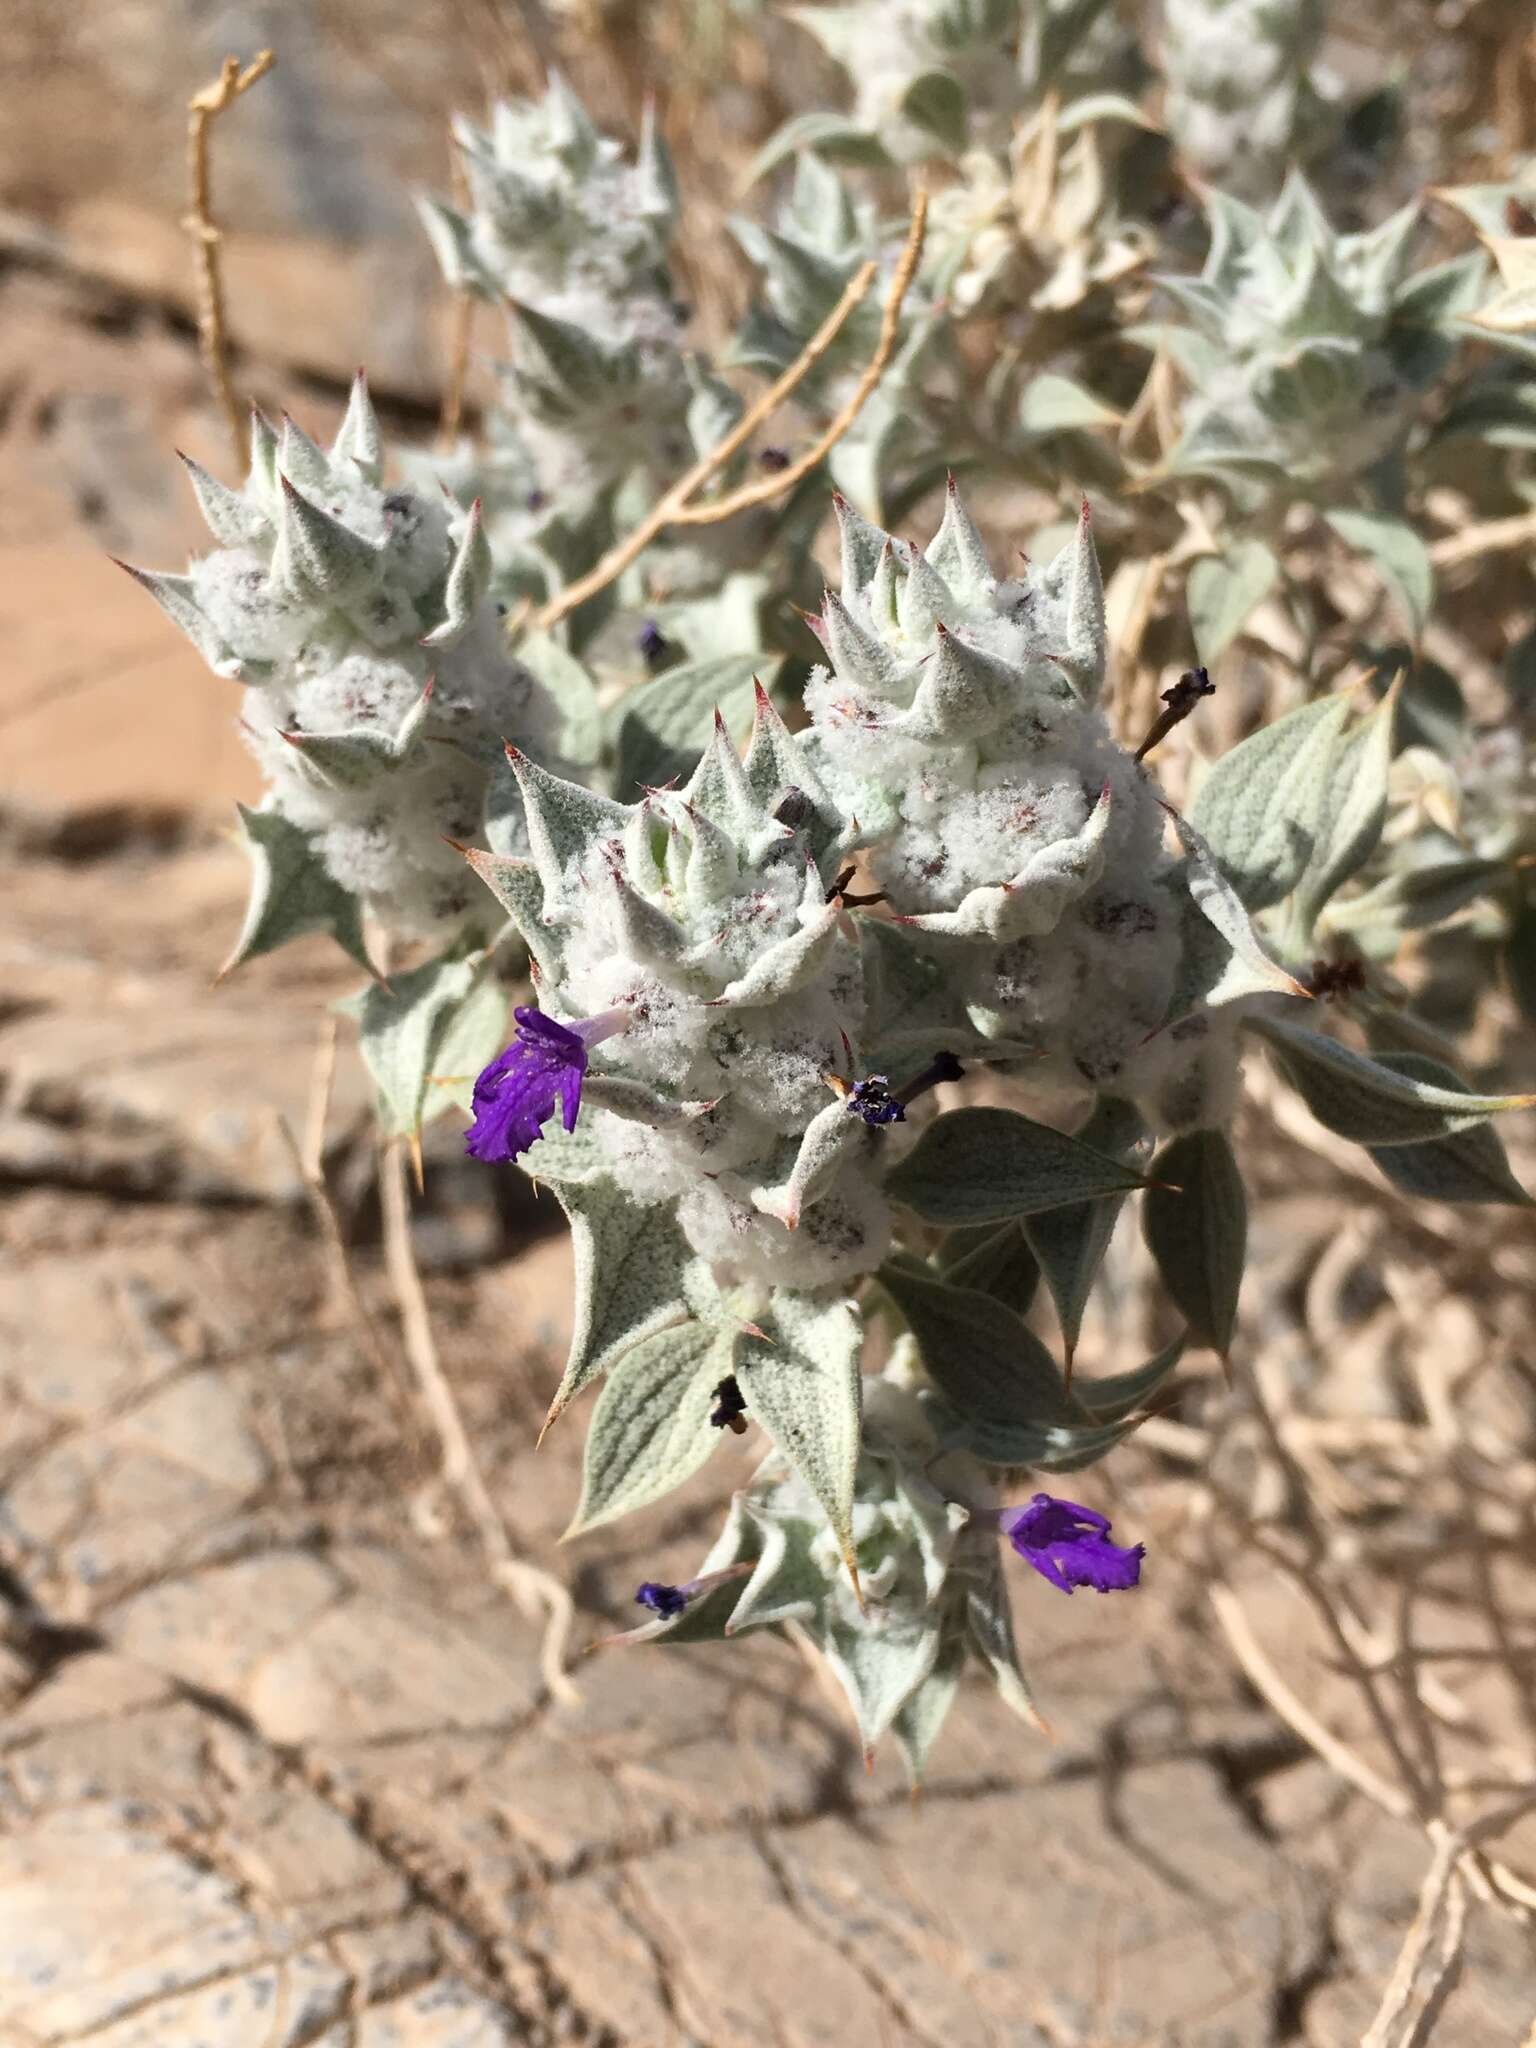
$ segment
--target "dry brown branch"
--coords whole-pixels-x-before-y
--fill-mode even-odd
[[[1430,544],[1428,551],[1431,562],[1436,568],[1443,569],[1479,559],[1486,554],[1521,549],[1536,541],[1536,512],[1529,512],[1465,527]]]
[[[190,209],[182,222],[194,243],[198,270],[199,350],[224,415],[237,464],[244,466],[249,454],[246,420],[233,392],[227,356],[227,322],[221,260],[222,232],[213,218],[209,151],[211,123],[273,68],[275,52],[265,48],[243,71],[236,56],[225,57],[219,78],[189,100],[188,149]]]
[[[275,1118],[279,1134],[290,1155],[323,1239],[334,1294],[345,1306],[361,1348],[380,1385],[388,1388],[408,1428],[414,1433],[414,1408],[397,1359],[391,1349],[383,1342],[358,1287],[340,1218],[318,1165],[311,1166],[308,1143],[301,1147],[284,1117]]]
[[[852,395],[811,450],[784,470],[703,506],[688,502],[722,468],[795,389],[825,353],[874,282],[877,268],[873,261],[863,265],[832,312],[793,364],[752,404],[722,440],[659,499],[645,518],[588,573],[557,594],[533,618],[539,630],[547,630],[616,579],[667,526],[712,524],[782,495],[819,463],[853,423],[883,373],[895,345],[901,307],[920,257],[926,221],[927,196],[918,192],[907,242],[886,296],[878,344]]]
[[[1456,1870],[1464,1845],[1454,1833],[1441,1838],[1422,1885],[1414,1920],[1401,1948],[1376,2016],[1362,2039],[1361,2048],[1409,2048],[1424,2036],[1417,2020],[1398,2030],[1410,2005],[1434,1935],[1444,1919],[1445,1936],[1425,1998],[1426,2007],[1437,2002],[1443,1986],[1447,1990],[1459,1965],[1466,1913],[1466,1890]]]
[[[690,505],[671,522],[680,525],[706,525],[719,522],[791,490],[821,462],[852,425],[878,383],[894,349],[898,333],[900,310],[920,257],[926,213],[926,195],[920,194],[914,209],[911,230],[885,302],[877,347],[852,394],[817,441],[783,471],[741,487],[726,497],[701,505]]]
[[[1414,1819],[1413,1801],[1377,1773],[1327,1728],[1295,1694],[1268,1658],[1250,1624],[1239,1596],[1228,1586],[1213,1583],[1207,1591],[1216,1616],[1245,1675],[1285,1723],[1327,1764],[1372,1802],[1398,1820]]]
[[[474,1456],[456,1400],[440,1362],[412,1242],[405,1148],[398,1141],[386,1141],[380,1148],[380,1180],[386,1266],[400,1315],[402,1340],[421,1396],[438,1438],[442,1455],[441,1478],[475,1528],[493,1577],[530,1617],[543,1613],[546,1623],[542,1649],[542,1674],[551,1695],[570,1704],[580,1695],[565,1671],[566,1652],[574,1619],[574,1604],[568,1590],[553,1575],[517,1557]]]

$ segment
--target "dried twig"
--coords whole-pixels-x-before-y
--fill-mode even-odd
[[[1426,1993],[1426,2004],[1435,2001],[1442,1985],[1447,1986],[1459,1964],[1466,1911],[1466,1890],[1456,1871],[1465,1844],[1454,1833],[1443,1834],[1421,1887],[1415,1917],[1400,1950],[1375,2018],[1362,2039],[1361,2048],[1408,2048],[1423,2035],[1416,2023],[1397,2031],[1410,2004],[1433,1937],[1444,1917],[1447,1934],[1436,1962],[1436,1973]]]
[[[1259,1643],[1238,1595],[1228,1586],[1212,1584],[1207,1594],[1239,1665],[1252,1684],[1300,1739],[1352,1786],[1394,1818],[1411,1821],[1415,1816],[1413,1801],[1377,1774],[1311,1712],[1282,1678]]]
[[[345,1304],[363,1352],[379,1383],[389,1388],[408,1427],[414,1423],[414,1406],[395,1353],[383,1342],[357,1284],[341,1221],[323,1175],[308,1155],[308,1141],[302,1148],[285,1118],[276,1117],[277,1130],[293,1162],[325,1245],[333,1290]]]
[[[421,1396],[435,1428],[442,1451],[441,1477],[473,1524],[494,1577],[530,1616],[542,1612],[547,1619],[542,1652],[543,1677],[551,1695],[571,1704],[580,1698],[565,1669],[565,1654],[574,1619],[574,1604],[566,1587],[551,1574],[518,1558],[477,1464],[454,1395],[441,1366],[411,1238],[405,1149],[397,1142],[385,1142],[379,1155],[386,1266],[401,1318],[402,1339]]]
[[[907,241],[886,297],[876,349],[855,388],[818,440],[785,469],[738,489],[726,497],[702,505],[690,504],[671,522],[680,525],[705,525],[722,521],[791,490],[821,462],[851,426],[878,384],[898,339],[900,311],[921,255],[927,204],[926,194],[919,192]]]
[[[276,60],[273,49],[264,49],[243,71],[236,57],[225,57],[219,78],[189,100],[188,156],[191,205],[183,224],[194,243],[197,256],[200,352],[225,417],[236,462],[242,466],[248,459],[247,425],[233,391],[227,357],[226,313],[220,251],[223,236],[212,215],[209,143],[211,122],[268,73]]]
[[[1489,553],[1522,549],[1536,541],[1536,512],[1527,512],[1462,528],[1430,544],[1428,551],[1431,564],[1441,569],[1476,560]]]
[[[786,469],[701,506],[689,502],[751,437],[821,359],[874,282],[877,268],[872,261],[862,266],[837,305],[794,363],[760,396],[722,440],[659,499],[644,519],[585,575],[561,591],[535,615],[534,625],[545,631],[613,582],[667,526],[712,524],[786,493],[814,468],[849,429],[883,373],[896,343],[901,307],[920,258],[927,213],[927,194],[918,192],[907,242],[886,296],[878,344],[853,393],[812,448]]]

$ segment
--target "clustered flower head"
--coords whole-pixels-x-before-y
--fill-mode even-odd
[[[1236,197],[1262,202],[1274,194],[1290,162],[1303,153],[1309,130],[1321,125],[1321,103],[1309,75],[1323,35],[1325,0],[1164,0],[1162,54],[1169,85],[1163,118],[1186,164]]]
[[[941,1457],[935,1404],[888,1374],[867,1382],[863,1440],[855,1483],[851,1556],[838,1545],[812,1492],[781,1454],[771,1453],[747,1489],[736,1496],[725,1528],[695,1579],[680,1587],[646,1581],[634,1597],[653,1617],[627,1640],[697,1640],[795,1624],[818,1645],[846,1693],[867,1752],[892,1730],[916,1777],[955,1693],[960,1668],[972,1659],[986,1668],[1009,1705],[1038,1724],[1015,1644],[1009,1589],[998,1558],[998,1534],[1054,1588],[1123,1591],[1137,1587],[1146,1547],[1115,1544],[1103,1514],[1042,1492],[1017,1509],[969,1504],[989,1490],[982,1468],[963,1456]]]
[[[546,755],[553,751],[557,709],[530,672],[505,651],[497,608],[487,595],[492,564],[477,507],[462,513],[439,494],[386,485],[379,426],[360,375],[336,441],[323,450],[289,419],[278,432],[254,415],[250,472],[242,490],[231,490],[194,462],[186,464],[201,511],[219,545],[179,576],[134,572],[218,674],[246,685],[242,729],[270,784],[266,809],[304,835],[317,869],[393,931],[445,940],[484,919],[484,903],[449,841],[482,838],[489,810],[508,802],[500,741],[510,736]]]
[[[675,476],[693,456],[689,416],[700,382],[683,346],[686,309],[679,303],[666,263],[678,206],[671,165],[650,113],[632,164],[616,141],[601,134],[558,74],[541,100],[499,101],[485,130],[461,119],[454,127],[470,201],[466,211],[423,197],[419,207],[447,279],[505,308],[511,323],[511,361],[500,371],[501,403],[491,411],[487,451],[461,454],[438,466],[458,494],[483,498],[503,596],[548,592],[598,552],[606,539],[609,494],[637,476],[652,491]]]
[[[847,1114],[828,1078],[846,1075],[867,1027],[863,967],[857,934],[834,886],[853,832],[762,691],[744,763],[719,723],[696,772],[682,790],[657,790],[632,806],[612,803],[516,759],[533,841],[532,862],[476,861],[525,934],[540,972],[541,1009],[525,1020],[521,1038],[483,1078],[477,1150],[507,1132],[506,1156],[528,1143],[524,1114],[539,1103],[552,1114],[559,1074],[573,1093],[583,1074],[590,1129],[615,1180],[637,1200],[672,1203],[695,1251],[725,1271],[794,1286],[818,1286],[872,1268],[889,1244],[889,1211],[878,1186],[879,1133]]]
[[[976,1055],[1020,1074],[1032,1091],[1126,1095],[1164,1129],[1223,1120],[1235,1081],[1234,1025],[1201,1001],[1191,967],[1220,943],[1190,895],[1187,859],[1164,846],[1166,813],[1146,770],[1114,741],[1093,702],[1105,664],[1103,599],[1089,525],[1037,579],[1000,583],[955,491],[926,554],[877,531],[840,501],[844,593],[828,597],[819,630],[829,659],[806,689],[813,728],[793,738],[762,690],[744,763],[719,724],[689,784],[618,806],[514,757],[532,843],[531,862],[470,854],[525,936],[540,974],[541,1005],[478,1083],[471,1148],[484,1158],[523,1153],[561,1101],[569,1128],[583,1088],[608,1174],[635,1200],[672,1203],[693,1251],[723,1275],[802,1289],[849,1281],[879,1264],[890,1243],[891,1213],[882,1182],[901,1151],[908,1106]],[[854,914],[843,900],[856,843],[878,885],[871,910]]]
[[[1191,929],[1186,860],[1165,845],[1166,810],[1147,772],[1114,740],[1097,706],[1107,661],[1103,592],[1086,506],[1075,538],[1043,569],[1000,580],[953,485],[940,527],[925,552],[876,530],[841,501],[842,593],[828,597],[818,628],[827,663],[813,674],[805,698],[814,723],[805,750],[842,807],[860,820],[868,866],[897,928],[882,938],[888,970],[920,974],[953,993],[956,1013],[940,1041],[961,1054],[978,1039],[995,1061],[1028,1061],[1027,1084],[1040,1091],[1108,1088],[1142,1102],[1160,1127],[1223,1119],[1236,1075],[1229,1021],[1186,1001]]]
[[[1219,476],[1238,497],[1317,495],[1360,475],[1402,442],[1413,422],[1415,400],[1449,356],[1443,332],[1464,303],[1471,274],[1461,260],[1415,272],[1409,268],[1420,208],[1412,202],[1371,231],[1337,234],[1301,172],[1292,170],[1273,206],[1262,212],[1219,190],[1209,194],[1210,251],[1199,279],[1160,279],[1189,324],[1166,323],[1156,331],[1192,381],[1182,437],[1168,459],[1172,473]]]
[[[849,0],[847,5],[797,7],[794,16],[847,72],[854,91],[851,125],[875,142],[894,161],[908,163],[959,151],[968,129],[980,138],[1004,138],[1011,115],[1023,104],[1025,85],[1016,54],[1020,14],[1018,0]]]

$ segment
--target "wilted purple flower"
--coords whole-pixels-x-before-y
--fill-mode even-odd
[[[661,660],[668,652],[669,644],[665,635],[654,620],[647,620],[637,636],[636,646],[647,662],[653,664]]]
[[[466,1134],[466,1153],[487,1162],[505,1162],[524,1152],[542,1136],[542,1128],[560,1102],[566,1131],[575,1129],[590,1047],[623,1028],[628,1013],[614,1010],[564,1026],[534,1007],[518,1006],[513,1012],[519,1029],[511,1045],[480,1073],[473,1090],[475,1119]]]
[[[1084,1586],[1103,1592],[1129,1589],[1138,1585],[1145,1545],[1123,1546],[1109,1540],[1110,1521],[1097,1512],[1041,1492],[1025,1506],[994,1511],[1000,1533],[1007,1535],[1015,1551],[1051,1583],[1070,1596],[1075,1587]]]
[[[778,445],[767,445],[758,452],[758,461],[761,468],[768,473],[781,473],[790,466],[791,457],[788,450]]]
[[[642,1582],[635,1595],[636,1603],[649,1609],[662,1619],[672,1619],[686,1611],[689,1595],[686,1589],[659,1582]]]
[[[850,1088],[845,1099],[846,1110],[874,1127],[905,1121],[905,1109],[902,1102],[890,1092],[888,1076],[876,1074],[859,1081]]]

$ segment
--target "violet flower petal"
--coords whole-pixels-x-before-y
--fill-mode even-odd
[[[1008,1537],[1015,1551],[1054,1586],[1069,1594],[1077,1587],[1090,1587],[1100,1592],[1131,1589],[1138,1584],[1145,1545],[1124,1546],[1109,1540],[1110,1521],[1100,1513],[1040,1492],[1024,1507],[1005,1510],[998,1514],[998,1528]]]
[[[565,1130],[575,1129],[588,1057],[588,1040],[579,1024],[569,1029],[535,1008],[520,1006],[513,1012],[519,1029],[513,1041],[479,1076],[473,1089],[474,1121],[466,1133],[466,1153],[489,1162],[508,1161],[524,1152],[541,1137],[543,1127],[560,1102]]]
[[[646,1607],[663,1619],[674,1618],[684,1612],[688,1604],[688,1594],[684,1589],[660,1582],[643,1582],[637,1590],[635,1597],[636,1603]]]

